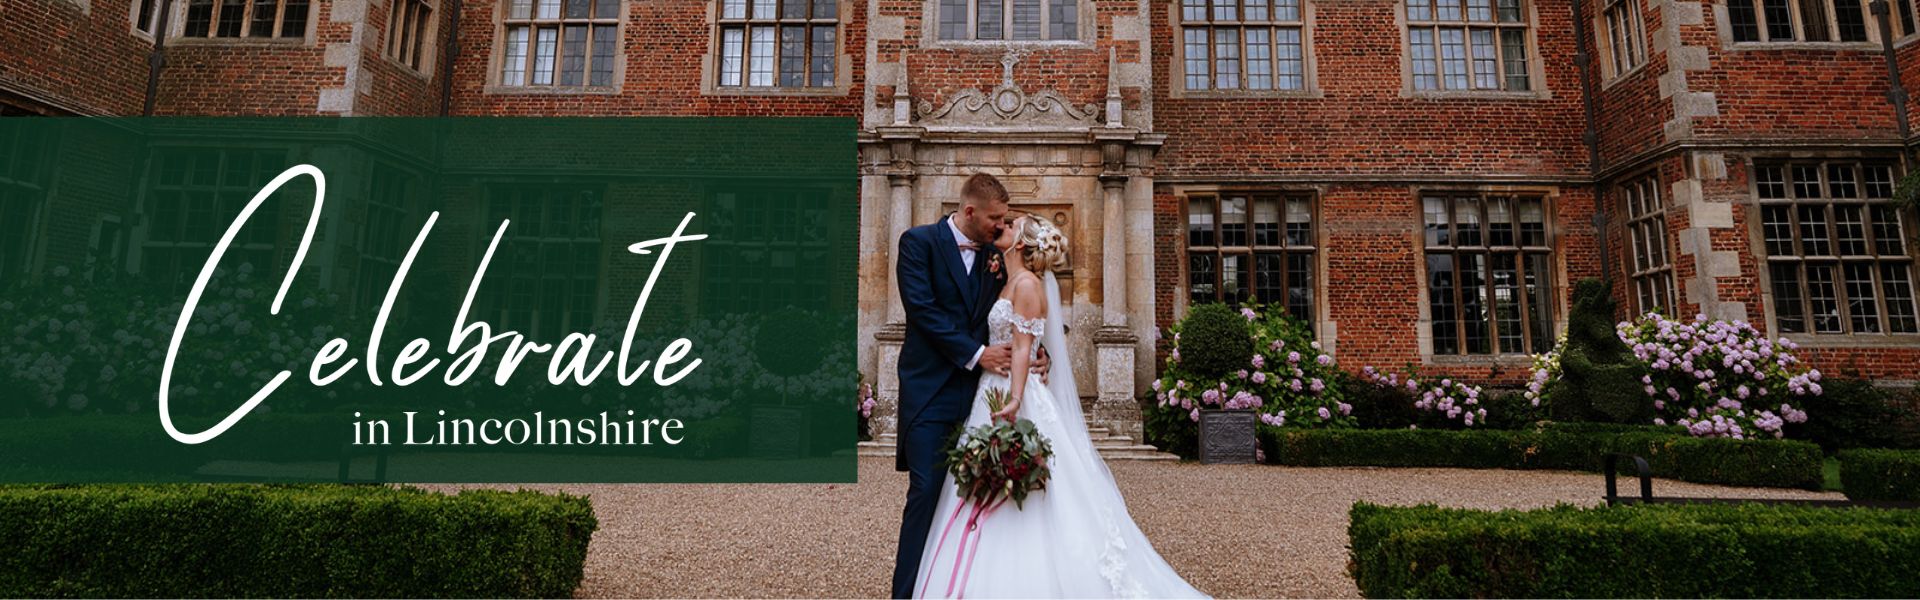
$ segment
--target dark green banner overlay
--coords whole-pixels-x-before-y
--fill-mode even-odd
[[[0,118],[0,482],[189,481],[605,482],[846,482],[854,480],[857,197],[855,125],[850,119],[644,118],[600,119],[96,119]]]

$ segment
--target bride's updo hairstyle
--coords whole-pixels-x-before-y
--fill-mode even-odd
[[[1068,242],[1061,231],[1049,220],[1037,215],[1029,214],[1019,219],[1013,240],[1021,247],[1021,257],[1024,264],[1030,269],[1038,273],[1058,270],[1067,266],[1068,256]]]

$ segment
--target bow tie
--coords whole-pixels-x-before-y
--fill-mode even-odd
[[[958,243],[958,248],[962,250],[979,250],[979,244],[971,241],[963,241]]]

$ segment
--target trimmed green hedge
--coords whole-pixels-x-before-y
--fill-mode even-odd
[[[586,498],[530,492],[466,491],[453,496],[411,488],[371,486],[154,485],[0,486],[0,586],[1,597],[570,597],[581,581],[588,542],[598,523]]]
[[[1788,438],[1808,440],[1818,444],[1831,453],[1842,449],[1871,448],[1920,449],[1920,392],[1912,388],[1900,389],[1879,386],[1870,380],[1853,377],[1828,376],[1821,381],[1823,391],[1820,395],[1795,397],[1792,405],[1809,413],[1810,418],[1802,423],[1787,423],[1784,429]]]
[[[1260,431],[1260,442],[1268,463],[1298,466],[1357,466],[1601,470],[1603,453],[1613,452],[1646,457],[1655,476],[1692,482],[1744,486],[1821,489],[1823,456],[1818,446],[1804,442],[1781,440],[1739,440],[1695,438],[1657,428],[1590,425],[1519,430],[1304,430]],[[1624,460],[1621,465],[1623,477],[1633,477],[1632,466]]]
[[[1852,500],[1901,501],[1920,501],[1920,451],[1876,449],[1843,450],[1839,455],[1841,482],[1847,497]]]
[[[1362,593],[1369,598],[1548,597],[1648,597],[1671,598],[1716,597],[1920,597],[1920,572],[1913,565],[1920,552],[1920,511],[1747,505],[1655,505],[1586,509],[1565,506],[1531,511],[1483,511],[1421,507],[1385,507],[1364,503],[1353,505],[1349,529],[1352,573]]]

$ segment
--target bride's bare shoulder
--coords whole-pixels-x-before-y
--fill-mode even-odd
[[[1015,310],[1019,314],[1030,317],[1043,316],[1046,311],[1043,283],[1039,276],[1031,272],[1022,272],[1015,275],[1009,283],[1012,288],[1012,298]]]

